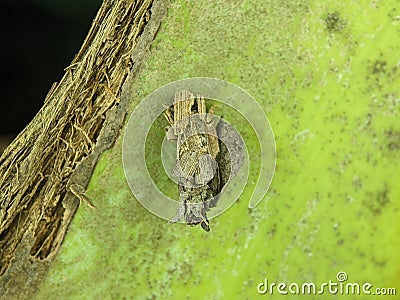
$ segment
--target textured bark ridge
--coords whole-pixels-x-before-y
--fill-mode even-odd
[[[122,94],[122,87],[128,76],[134,76],[157,32],[168,1],[154,0],[105,0],[100,9],[80,50],[59,83],[55,83],[49,92],[42,108],[32,121],[4,152],[0,159],[0,287],[0,297],[25,295],[34,284],[44,273],[60,246],[75,212],[79,205],[79,200],[72,186],[85,188],[100,154],[112,146],[118,135],[125,117],[128,98]]]

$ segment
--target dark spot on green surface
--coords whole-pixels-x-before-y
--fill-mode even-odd
[[[377,60],[373,63],[372,72],[373,74],[386,73],[386,70],[387,62],[382,60]]]
[[[396,7],[393,7],[388,14],[389,18],[394,21],[397,20],[398,20],[398,15],[399,15],[398,11]]]
[[[368,60],[366,64],[367,68],[367,74],[366,79],[370,82],[366,89],[367,94],[377,90],[384,92],[383,96],[390,102],[392,106],[395,106],[397,103],[398,90],[388,90],[387,88],[393,84],[397,83],[399,81],[399,77],[398,66],[388,63],[383,57],[390,55],[385,53],[380,53],[379,58],[372,60]],[[380,96],[374,95],[374,101],[378,100]]]
[[[190,278],[192,277],[193,273],[193,266],[192,264],[187,262],[183,262],[180,266],[179,269],[180,269],[178,277],[182,283],[187,284]]]
[[[332,13],[327,13],[327,14],[324,19],[326,26],[327,30],[331,32],[339,32],[343,30],[346,25],[346,21],[342,18],[338,12],[334,12]]]
[[[372,121],[373,116],[370,112],[369,114],[368,112],[365,124],[366,127],[370,126]]]
[[[366,65],[367,67],[368,72],[367,79],[379,80],[379,78],[384,77],[381,75],[385,75],[387,72],[388,66],[387,61],[383,59],[383,53],[380,53],[379,58],[371,60],[368,60]],[[389,72],[392,73],[393,71]]]
[[[269,229],[267,236],[269,237],[267,238],[272,238],[276,233],[277,229],[276,228],[276,224],[274,224],[270,230]]]
[[[385,187],[384,189],[375,193],[367,193],[367,197],[365,201],[364,201],[369,210],[371,211],[373,215],[377,215],[381,214],[386,205],[390,203],[390,201],[387,188]]]
[[[386,265],[386,261],[376,259],[374,256],[371,260],[372,262],[375,266],[384,268]]]
[[[357,256],[361,257],[365,257],[366,256],[365,252],[360,251],[358,250],[356,254],[357,254]]]
[[[355,190],[357,191],[361,189],[362,189],[363,186],[362,179],[357,176],[354,176],[353,179],[352,183]]]
[[[385,135],[387,139],[387,140],[386,144],[388,149],[392,151],[396,151],[400,149],[400,130],[395,130],[391,128],[390,130],[385,131]]]

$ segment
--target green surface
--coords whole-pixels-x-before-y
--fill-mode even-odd
[[[277,146],[277,169],[270,189],[264,201],[251,212],[247,208],[249,193],[245,193],[231,209],[211,221],[212,231],[208,233],[179,224],[171,225],[146,211],[133,197],[125,181],[121,158],[122,136],[112,150],[102,156],[91,179],[87,194],[96,203],[97,211],[82,205],[71,226],[61,250],[38,294],[38,299],[153,299],[233,299],[280,298],[289,296],[257,294],[257,285],[266,277],[271,282],[312,282],[319,284],[336,279],[337,272],[345,271],[349,277],[346,282],[372,283],[374,287],[395,287],[400,294],[400,262],[397,254],[400,246],[399,224],[400,192],[399,186],[400,110],[400,12],[397,1],[303,1],[183,1],[175,0],[152,47],[152,53],[131,87],[134,104],[163,84],[182,78],[200,76],[216,77],[237,84],[254,96],[266,112],[274,130]],[[325,293],[323,299],[342,297]]]

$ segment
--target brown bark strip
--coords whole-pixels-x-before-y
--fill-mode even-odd
[[[129,97],[121,97],[122,87],[129,74],[134,76],[158,29],[168,1],[158,0],[105,0],[101,7],[81,48],[58,85],[53,85],[42,108],[32,121],[4,152],[0,159],[0,287],[0,296],[11,295],[22,287],[17,284],[33,279],[34,275],[40,273],[40,265],[48,265],[62,243],[66,231],[79,204],[79,200],[69,190],[70,184],[77,184],[86,187],[96,162],[100,154],[112,146],[119,133],[126,113]]]

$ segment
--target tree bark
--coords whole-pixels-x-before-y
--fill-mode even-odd
[[[52,261],[62,243],[69,225],[78,207],[99,155],[112,146],[118,136],[126,114],[127,101],[121,100],[122,87],[128,76],[134,76],[147,52],[158,30],[162,15],[166,12],[167,1],[147,0],[105,0],[95,18],[81,49],[72,62],[65,70],[65,74],[59,83],[54,83],[45,100],[42,108],[29,125],[24,129],[4,152],[0,159],[0,286],[5,287],[0,290],[0,297],[20,298],[27,295],[41,278]]]

